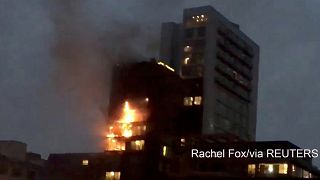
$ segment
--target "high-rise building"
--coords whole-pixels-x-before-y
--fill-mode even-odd
[[[50,179],[105,179],[109,180],[146,179],[162,180],[167,179],[213,179],[217,177],[320,177],[320,171],[312,165],[312,157],[299,158],[295,157],[286,157],[276,158],[249,156],[245,158],[226,155],[229,151],[248,154],[248,152],[266,154],[269,149],[278,149],[288,150],[293,149],[304,151],[290,142],[283,141],[261,142],[249,141],[255,139],[258,60],[258,46],[243,34],[236,25],[227,20],[211,7],[185,9],[184,20],[182,24],[164,23],[162,30],[161,55],[162,59],[145,62],[117,64],[113,70],[107,122],[105,153],[89,153],[51,154],[48,159]]]
[[[189,97],[185,97],[185,105],[193,109],[192,102],[195,104],[201,99],[203,108],[202,118],[202,134],[229,133],[236,135],[243,140],[255,140],[257,104],[259,49],[258,45],[242,32],[237,24],[230,21],[222,15],[211,6],[205,6],[196,8],[184,9],[183,23],[163,23],[162,27],[161,36],[160,59],[174,68],[181,77],[187,80],[199,81],[202,86],[203,91],[199,94],[195,94]]]

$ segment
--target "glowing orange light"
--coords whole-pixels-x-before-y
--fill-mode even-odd
[[[122,123],[130,123],[135,121],[136,117],[136,112],[133,108],[132,110],[128,102],[126,100],[125,105],[123,111],[123,116],[119,122]]]
[[[146,130],[146,126],[141,126],[141,122],[145,121],[146,119],[146,114],[141,111],[141,108],[137,109],[133,108],[129,102],[127,101],[126,100],[123,106],[121,115],[119,119],[113,123],[108,127],[108,132],[106,136],[107,140],[107,144],[106,149],[108,151],[124,151],[125,149],[125,141],[127,141],[122,138],[129,138],[133,136],[138,136],[143,134]],[[143,127],[143,132],[141,132],[141,130],[140,126]],[[145,102],[149,101],[148,97],[147,99],[146,97]]]
[[[123,134],[123,136],[129,138],[127,137],[131,137],[133,133],[132,134],[132,130],[128,129],[124,129]]]

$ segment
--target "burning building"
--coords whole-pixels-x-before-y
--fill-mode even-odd
[[[247,160],[227,159],[191,159],[190,152],[192,148],[214,148],[218,150],[225,148],[248,148],[265,150],[267,146],[276,144],[276,148],[298,148],[287,142],[249,142],[255,140],[259,51],[259,47],[248,37],[240,31],[239,26],[229,21],[212,7],[207,6],[184,10],[183,24],[169,23],[163,24],[162,31],[160,56],[162,61],[153,59],[147,62],[116,64],[113,69],[111,89],[106,121],[107,128],[104,153],[68,154],[61,155],[53,154],[48,158],[55,175],[61,173],[70,179],[108,179],[112,180],[137,179],[211,179],[215,177],[315,177],[320,175],[319,171],[312,166],[311,159],[263,159],[255,158]]]
[[[148,102],[148,98],[146,98],[138,105],[140,109],[134,109],[131,104],[126,100],[123,106],[124,106],[122,110],[120,119],[115,121],[108,126],[108,132],[106,136],[106,151],[122,151],[126,150],[126,139],[134,137],[142,136],[146,131],[146,125],[145,121],[147,120],[147,114],[141,108],[141,107],[145,106]],[[144,140],[137,140],[132,142],[130,146],[132,150],[133,149],[139,150],[143,148],[144,144]]]
[[[157,173],[157,160],[161,156],[162,142],[163,136],[181,135],[183,132],[183,125],[188,126],[188,123],[183,124],[179,124],[181,113],[184,109],[183,103],[183,95],[182,90],[185,89],[182,79],[176,74],[172,68],[160,61],[152,60],[154,61],[137,63],[117,65],[114,67],[109,107],[108,130],[106,137],[106,152],[118,151],[122,152],[124,161],[121,173],[121,177],[135,177],[138,179],[144,177],[148,177],[148,173],[144,172],[149,172],[150,177]],[[189,126],[200,127],[200,125],[196,126],[189,122]],[[140,167],[133,170],[130,167]]]

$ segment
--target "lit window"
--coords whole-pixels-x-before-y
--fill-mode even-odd
[[[82,164],[83,166],[87,166],[89,164],[89,160],[82,160]]]
[[[192,106],[193,104],[193,97],[185,97],[184,100],[184,105],[187,106]]]
[[[124,141],[120,141],[114,138],[107,138],[106,147],[106,151],[124,151],[125,149],[125,143]]]
[[[162,154],[164,157],[167,156],[167,146],[163,146],[162,150]]]
[[[188,63],[190,59],[191,58],[187,57],[184,59],[184,64],[188,64]]]
[[[192,47],[190,46],[185,46],[184,48],[184,52],[191,52],[192,51]]]
[[[261,173],[268,174],[288,174],[288,164],[285,163],[281,164],[277,163],[273,164],[267,164],[261,163],[263,164],[259,164],[259,170]],[[294,167],[293,170],[294,172]]]
[[[303,170],[303,178],[311,178],[312,177],[311,173],[307,172],[309,171]]]
[[[131,141],[131,149],[134,150],[142,150],[144,147],[144,142],[145,144],[144,140],[137,140],[135,141]]]
[[[288,170],[288,164],[280,164],[279,167],[279,174],[287,174]]]
[[[181,141],[180,146],[185,146],[185,142],[186,142],[185,138],[181,138],[180,141],[180,143]]]
[[[192,19],[196,21],[197,22],[203,22],[207,21],[208,18],[204,15],[202,14],[203,15],[192,16]]]
[[[255,173],[255,164],[249,164],[248,167],[248,174],[250,175],[254,175]]]
[[[273,173],[273,166],[274,165],[270,164],[268,166],[268,171],[269,173]]]
[[[202,97],[201,96],[197,96],[195,97],[194,98],[194,104],[197,105],[201,105]]]
[[[110,172],[106,172],[105,177],[106,175],[106,180],[120,180],[120,178],[121,172],[117,172],[111,171]]]
[[[295,167],[296,166],[292,165],[292,172],[295,172]]]

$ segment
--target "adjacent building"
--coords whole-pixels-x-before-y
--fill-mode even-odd
[[[174,68],[183,79],[191,79],[200,83],[203,91],[193,96],[185,96],[185,105],[193,106],[187,102],[197,101],[197,97],[201,97],[203,102],[203,112],[201,116],[202,130],[202,134],[229,133],[235,134],[243,140],[255,140],[257,104],[258,77],[259,61],[259,46],[241,31],[239,25],[230,21],[210,6],[185,9],[182,23],[167,22],[162,24],[161,38],[160,59]]]
[[[2,140],[0,143],[0,179],[7,180],[38,180],[43,179],[44,168],[45,164],[45,160],[43,160],[39,154],[32,153],[27,151],[27,145],[24,143],[16,141]]]

